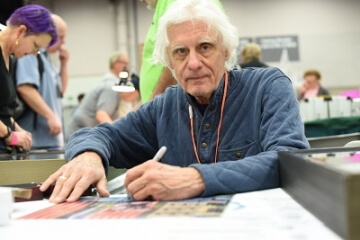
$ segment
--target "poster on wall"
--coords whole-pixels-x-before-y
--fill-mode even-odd
[[[274,62],[295,61],[299,61],[299,51],[298,36],[292,35],[287,36],[279,36],[257,37],[255,38],[255,42],[261,46],[262,52],[262,60],[265,62]]]

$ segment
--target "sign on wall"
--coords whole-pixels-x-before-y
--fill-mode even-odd
[[[299,61],[299,49],[298,36],[292,35],[287,36],[279,36],[257,37],[254,39],[249,37],[239,38],[239,53],[240,53],[244,45],[250,42],[254,42],[260,45],[262,52],[262,56],[261,58],[263,62],[280,62],[285,60],[288,61]]]
[[[262,49],[262,60],[265,62],[280,62],[280,60],[287,56],[281,56],[287,53],[288,61],[299,61],[299,53],[298,36],[275,36],[271,37],[256,37],[255,42],[259,44]]]

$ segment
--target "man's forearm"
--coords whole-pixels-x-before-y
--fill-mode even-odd
[[[172,75],[169,69],[168,68],[164,68],[160,76],[160,78],[153,92],[152,99],[157,95],[163,93],[165,90],[167,86],[177,84],[177,82]]]
[[[17,88],[22,98],[23,98],[27,105],[29,105],[31,109],[46,119],[49,119],[54,116],[54,113],[46,103],[39,93],[33,86],[29,85],[21,85]]]

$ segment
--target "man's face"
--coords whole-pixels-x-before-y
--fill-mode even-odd
[[[57,23],[56,28],[57,26],[57,29],[58,39],[56,43],[47,49],[47,50],[49,53],[53,53],[59,50],[61,46],[65,43],[65,39],[67,30],[67,26],[61,23]]]
[[[192,22],[188,21],[183,23],[177,24],[170,26],[168,30],[169,44],[167,50],[170,61],[170,66],[173,70],[177,79],[184,91],[195,97],[198,102],[202,104],[209,103],[212,94],[217,89],[225,70],[225,62],[228,54],[226,50],[223,46],[222,41],[214,29],[209,29],[205,23],[200,21]]]
[[[122,56],[121,57],[121,58],[114,62],[113,67],[113,71],[117,74],[119,74],[124,68],[128,69],[129,61],[128,57],[124,55]]]

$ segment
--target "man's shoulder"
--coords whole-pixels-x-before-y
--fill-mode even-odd
[[[265,67],[267,68],[261,67],[248,67],[250,68],[239,69],[235,69],[230,72],[236,77],[240,77],[250,78],[248,77],[256,78],[261,77],[274,75],[285,76],[285,75],[279,68],[273,67]]]
[[[158,105],[164,104],[169,105],[173,104],[177,102],[181,99],[185,98],[185,94],[183,90],[179,84],[174,84],[176,85],[171,85],[167,87],[163,93],[156,96],[155,97],[153,100],[157,100],[152,103]]]
[[[252,88],[256,89],[263,88],[267,86],[273,82],[279,79],[287,79],[290,83],[290,81],[283,72],[279,69],[275,67],[268,67],[266,68],[253,68],[237,69],[230,71],[230,79],[234,79],[231,84],[231,88],[242,87],[246,86],[248,88]]]
[[[18,64],[35,64],[37,60],[36,57],[37,56],[31,55],[28,55],[24,56],[20,58],[17,59]]]
[[[37,68],[36,66],[37,62],[37,58],[33,55],[28,55],[17,59],[16,68],[16,74],[18,74],[22,72],[37,72]]]

